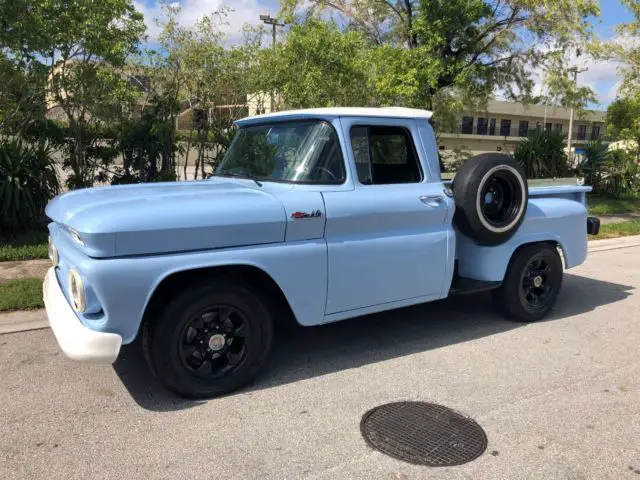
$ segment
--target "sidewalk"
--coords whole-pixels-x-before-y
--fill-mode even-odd
[[[10,333],[14,333],[24,331],[41,329],[49,326],[44,309],[39,310],[17,311],[0,313],[0,335]]]

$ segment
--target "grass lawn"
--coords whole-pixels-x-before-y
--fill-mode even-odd
[[[616,198],[589,194],[587,200],[590,214],[598,216],[599,215],[607,215],[622,214],[634,212],[640,212],[640,196],[631,196]]]
[[[44,308],[42,289],[43,281],[39,278],[24,278],[20,279],[16,279],[0,282],[0,311],[26,310],[40,308]]]
[[[612,238],[635,235],[640,235],[640,220],[629,220],[624,222],[601,225],[599,234],[597,236],[593,237],[595,240],[600,239]]]
[[[27,260],[47,258],[48,254],[48,249],[47,245],[48,233],[46,230],[32,230],[16,235],[10,238],[0,238],[0,262],[5,261]]]

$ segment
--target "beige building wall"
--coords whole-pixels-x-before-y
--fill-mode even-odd
[[[251,116],[270,113],[273,111],[279,111],[282,104],[282,98],[275,94],[273,105],[271,101],[271,94],[267,92],[258,92],[247,95],[247,99],[248,115]]]
[[[506,153],[512,153],[518,142],[522,141],[526,137],[520,136],[519,128],[521,120],[528,122],[528,130],[532,131],[538,126],[544,129],[546,124],[551,124],[551,128],[560,128],[566,137],[569,132],[569,124],[570,110],[565,108],[546,107],[538,105],[529,105],[493,100],[488,102],[486,110],[464,112],[458,116],[455,131],[446,131],[438,132],[438,145],[441,156],[446,160],[457,158],[460,154],[475,155],[480,153],[500,151]],[[572,143],[577,149],[584,145],[592,138],[592,132],[606,142],[604,127],[605,112],[597,111],[588,113],[582,117],[574,115]],[[473,117],[472,134],[462,133],[462,122],[464,116]],[[478,134],[478,118],[487,118],[487,134]],[[501,135],[501,126],[502,120],[510,120],[509,135]],[[495,119],[495,128],[493,132],[490,131],[490,119]],[[585,138],[580,140],[578,134],[581,130],[581,125],[585,134]]]

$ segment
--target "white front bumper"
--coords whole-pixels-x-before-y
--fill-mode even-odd
[[[97,332],[88,328],[82,324],[67,301],[59,285],[55,272],[55,268],[51,267],[48,271],[44,280],[43,289],[44,302],[49,322],[60,347],[67,357],[78,361],[101,364],[110,364],[115,361],[119,353],[122,342],[122,337],[114,333]]]

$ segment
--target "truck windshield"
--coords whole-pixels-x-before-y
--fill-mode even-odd
[[[243,127],[239,130],[215,172],[215,176],[235,176],[267,181],[322,184],[339,184],[345,181],[345,168],[338,138],[332,125],[323,121],[301,121],[299,122],[285,122]]]

